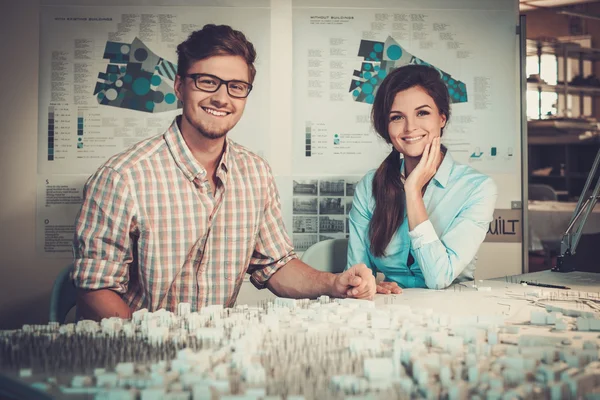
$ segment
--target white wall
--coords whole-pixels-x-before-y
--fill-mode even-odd
[[[39,25],[40,0],[21,0],[10,2],[3,1],[0,7],[0,28],[3,59],[0,68],[2,94],[0,98],[0,187],[2,191],[0,197],[0,329],[16,328],[26,323],[43,323],[47,321],[50,292],[55,276],[71,260],[43,258],[35,253],[35,238],[37,138]],[[274,78],[279,79],[280,86],[271,88],[273,97],[282,100],[273,103],[270,129],[278,134],[273,136],[272,153],[279,156],[271,162],[277,174],[288,175],[291,152],[291,85],[292,63],[290,56],[272,56]],[[521,269],[521,244],[483,244],[476,277],[480,278],[519,273]],[[280,49],[291,43],[291,0],[272,0],[272,30],[274,34],[272,48]],[[520,173],[508,175],[493,175],[501,191],[497,208],[510,208],[510,201],[521,199]],[[102,2],[86,0],[61,2],[61,4],[96,5],[162,5],[157,1]],[[189,2],[189,5],[235,5],[236,1],[215,1]],[[517,146],[515,154],[516,171],[520,171],[521,149]],[[468,4],[470,0],[459,0],[448,4]],[[478,4],[495,2],[500,0],[478,0]],[[517,0],[501,0],[514,4],[516,9]],[[390,1],[390,6],[397,6],[398,2]],[[515,135],[520,131],[516,125]],[[520,144],[520,137],[515,141]]]

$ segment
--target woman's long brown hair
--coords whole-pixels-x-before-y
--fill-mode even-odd
[[[395,233],[403,223],[405,206],[405,199],[404,186],[400,178],[400,154],[394,147],[391,152],[376,171],[372,184],[372,190],[375,202],[375,207],[369,227],[370,252],[377,257],[385,257],[385,251]],[[371,116],[372,122],[375,130],[387,143],[391,144],[388,128],[390,120],[389,114],[396,95],[399,92],[417,86],[422,87],[434,101],[441,115],[445,115],[447,122],[450,116],[450,100],[447,88],[441,77],[440,73],[435,68],[423,65],[406,65],[393,71],[384,79],[375,96]]]

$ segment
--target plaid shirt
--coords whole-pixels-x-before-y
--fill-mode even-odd
[[[110,289],[116,291],[133,310],[147,308],[152,311],[162,308],[174,311],[179,302],[189,302],[195,311],[205,305],[220,304],[230,306],[234,304],[246,272],[251,274],[251,281],[259,288],[264,288],[267,281],[276,271],[296,256],[282,221],[279,196],[270,168],[264,160],[227,138],[224,154],[216,171],[218,185],[213,196],[206,171],[195,159],[180,133],[176,120],[164,134],[147,139],[107,161],[86,183],[82,208],[77,218],[74,242],[74,266],[73,278],[76,286],[85,289]]]

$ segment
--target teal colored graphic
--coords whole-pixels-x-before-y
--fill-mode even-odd
[[[140,39],[136,38],[130,43],[122,43],[107,41],[103,58],[110,61],[106,68],[106,72],[99,72],[94,94],[99,104],[151,113],[157,113],[175,110],[182,107],[181,102],[177,100],[173,88],[173,82],[176,76],[177,66],[153,53]]]
[[[452,103],[464,103],[468,101],[466,84],[454,78],[449,74],[419,58],[414,56],[407,51],[390,36],[385,42],[378,42],[367,40],[361,40],[359,48],[358,55],[364,58],[360,71],[355,69],[349,91],[352,95],[355,101],[362,102],[369,104],[373,103],[375,94],[381,83],[388,73],[393,70],[404,65],[413,64],[421,64],[431,66],[437,70],[447,86],[450,97]]]
[[[483,154],[484,153],[480,151],[480,148],[476,148],[474,152],[471,154],[470,158],[476,158],[474,159],[481,158]]]

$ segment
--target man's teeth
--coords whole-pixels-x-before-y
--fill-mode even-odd
[[[412,138],[404,138],[404,140],[410,143],[411,142],[415,142],[423,138],[426,135],[421,136]]]
[[[228,115],[226,114],[228,113],[215,110],[208,108],[204,108],[204,109],[206,112],[216,116],[223,116]]]

